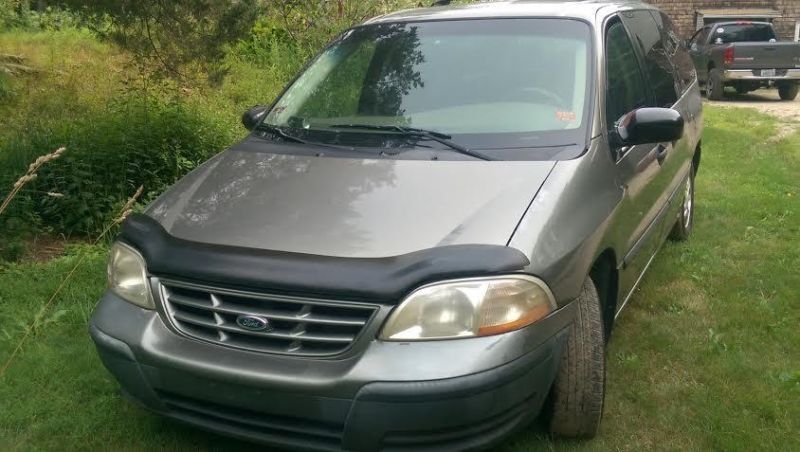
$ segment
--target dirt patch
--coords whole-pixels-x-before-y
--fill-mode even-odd
[[[25,254],[21,260],[28,262],[45,262],[63,255],[65,249],[68,245],[84,243],[88,241],[74,238],[68,239],[60,237],[45,235],[39,235],[29,240],[26,244],[26,250]]]

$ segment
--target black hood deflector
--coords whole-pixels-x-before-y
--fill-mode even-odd
[[[147,215],[134,213],[124,222],[119,239],[140,251],[145,259],[149,273],[158,277],[175,278],[213,285],[267,290],[271,292],[396,304],[413,289],[427,283],[453,278],[483,276],[519,271],[529,264],[527,257],[518,249],[497,245],[455,245],[438,247],[392,257],[374,258],[353,258],[325,256],[219,245],[189,241],[172,236],[155,220]]]

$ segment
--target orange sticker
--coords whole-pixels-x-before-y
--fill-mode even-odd
[[[575,121],[576,119],[576,115],[574,112],[568,111],[557,111],[556,114],[557,119],[561,120],[562,121]]]

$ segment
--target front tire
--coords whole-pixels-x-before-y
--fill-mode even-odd
[[[669,238],[674,241],[684,241],[688,239],[693,229],[695,200],[695,171],[694,164],[692,164],[689,175],[684,190],[684,196],[681,210],[675,224],[671,230]]]
[[[551,434],[563,437],[578,438],[591,438],[597,435],[602,416],[605,392],[605,356],[604,331],[599,297],[595,285],[588,277],[584,283],[580,297],[575,301],[578,305],[576,318],[570,328],[570,334],[551,393],[552,407],[549,429]]]
[[[791,84],[787,85],[780,85],[778,88],[779,95],[781,100],[788,101],[792,101],[796,99],[800,90],[800,84]]]
[[[714,100],[716,101],[724,99],[724,88],[720,71],[716,68],[710,70],[706,88],[707,96],[709,100]]]

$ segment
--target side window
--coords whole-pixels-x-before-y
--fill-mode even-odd
[[[696,78],[696,73],[694,65],[690,55],[681,43],[673,24],[669,17],[663,13],[655,11],[651,11],[653,17],[659,28],[663,47],[671,60],[674,67],[676,89],[680,95],[686,91],[694,82]]]
[[[669,55],[669,50],[664,47],[659,30],[652,15],[646,9],[637,11],[627,11],[622,14],[622,19],[625,26],[630,32],[644,58],[645,68],[650,87],[654,94],[656,107],[671,107],[677,99],[674,74],[675,70]]]
[[[611,129],[620,118],[634,109],[646,106],[647,102],[647,96],[644,81],[633,46],[622,23],[617,20],[607,29],[606,36],[606,118],[608,129]]]

